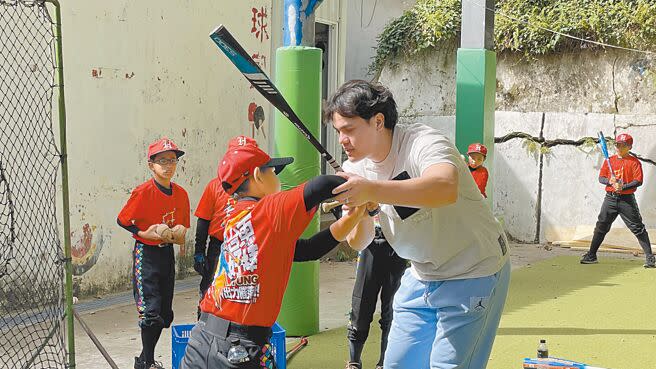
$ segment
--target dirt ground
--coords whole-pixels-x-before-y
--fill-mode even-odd
[[[104,307],[98,310],[88,311],[82,314],[82,318],[90,327],[113,359],[121,369],[132,369],[134,357],[140,353],[140,338],[134,304],[127,298],[123,303]],[[335,328],[346,324],[355,273],[355,262],[322,262],[320,268],[320,329],[325,330]],[[538,261],[562,255],[580,255],[580,251],[574,252],[568,249],[541,245],[514,244],[511,248],[511,256],[513,269],[528,267]],[[78,324],[75,325],[77,369],[102,369],[110,367]],[[175,324],[190,324],[195,321],[198,292],[193,288],[176,294],[174,300]],[[167,369],[171,367],[171,330],[164,330],[156,352],[156,360],[161,361]],[[600,262],[606,257],[623,258],[636,258],[632,255],[620,254],[600,254]]]

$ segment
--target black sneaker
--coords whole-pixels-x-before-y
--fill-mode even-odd
[[[145,367],[147,366],[146,365],[144,361],[142,361],[140,357],[135,357],[135,360],[134,369],[149,369]]]
[[[651,255],[647,255],[646,257],[646,261],[644,265],[643,264],[644,268],[656,268],[656,258],[653,254]]]
[[[580,261],[581,264],[594,264],[598,263],[597,257],[596,254],[593,254],[589,252],[586,252],[582,257]]]
[[[165,369],[162,363],[158,362],[154,362],[149,368],[150,369]]]

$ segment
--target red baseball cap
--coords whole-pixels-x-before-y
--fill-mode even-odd
[[[624,143],[630,146],[632,146],[633,142],[633,139],[631,135],[624,133],[623,133],[619,135],[615,138],[616,143]]]
[[[256,140],[246,136],[237,136],[229,141],[228,148],[219,165],[218,170],[218,175],[222,182],[222,186],[227,194],[233,194],[237,189],[257,167],[273,167],[277,175],[283,170],[285,166],[293,162],[293,157],[272,158],[266,153],[258,147]]]
[[[174,142],[168,138],[164,137],[150,144],[148,150],[148,159],[150,159],[154,156],[160,153],[168,151],[173,151],[178,158],[184,155],[185,153],[184,151],[180,150]]]
[[[468,149],[467,154],[475,153],[479,153],[485,156],[487,156],[487,154],[488,150],[487,150],[486,146],[480,143],[474,143],[469,145]]]

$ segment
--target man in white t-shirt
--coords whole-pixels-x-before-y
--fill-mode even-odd
[[[339,140],[349,159],[343,165],[347,182],[335,189],[336,199],[343,202],[346,208],[372,201],[381,204],[380,220],[383,233],[397,254],[411,262],[394,300],[393,320],[384,365],[384,369],[402,369],[485,368],[490,354],[507,294],[510,276],[510,266],[506,239],[502,228],[493,216],[456,148],[444,135],[426,125],[397,125],[398,113],[391,91],[381,85],[355,79],[342,85],[328,101],[324,109],[324,118],[339,132]],[[349,236],[348,243],[362,247],[370,243],[374,235],[373,221],[367,216]]]

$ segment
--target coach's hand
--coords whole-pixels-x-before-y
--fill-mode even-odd
[[[205,255],[202,253],[197,253],[195,254],[194,255],[194,269],[199,275],[203,275],[205,271],[206,267]]]
[[[373,182],[363,177],[354,174],[342,172],[336,174],[346,179],[347,181],[341,185],[333,189],[332,193],[336,195],[334,199],[352,207],[360,206],[370,201],[373,193]]]

